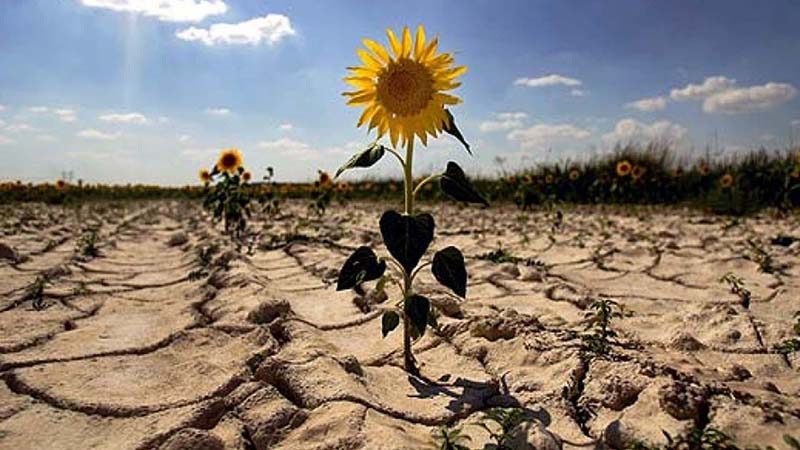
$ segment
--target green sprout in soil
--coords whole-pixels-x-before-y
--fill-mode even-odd
[[[623,316],[621,306],[615,301],[608,299],[601,299],[593,302],[590,306],[590,310],[585,314],[588,321],[586,328],[591,332],[581,335],[582,343],[582,349],[591,355],[598,356],[604,356],[610,354],[612,339],[618,335],[611,327],[612,320]]]
[[[743,279],[730,272],[720,278],[720,282],[725,283],[729,286],[731,292],[739,297],[741,303],[744,308],[749,308],[751,300],[751,292],[745,287],[745,283]]]

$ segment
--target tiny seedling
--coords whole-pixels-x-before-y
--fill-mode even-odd
[[[30,300],[32,303],[32,307],[37,311],[41,311],[47,308],[48,305],[44,298],[44,289],[49,282],[47,278],[43,276],[37,276],[36,280],[29,286],[25,296],[25,300]]]
[[[458,427],[449,428],[444,426],[434,430],[433,435],[434,444],[433,447],[434,450],[470,450],[465,443],[471,441],[471,437],[462,433],[462,429]]]
[[[529,266],[538,267],[545,270],[547,267],[545,263],[534,258],[523,258],[513,255],[502,247],[502,243],[498,242],[498,247],[497,249],[477,256],[477,259],[482,260],[490,261],[497,264],[507,263],[522,264]]]
[[[213,255],[218,252],[220,246],[213,244],[206,247],[197,248],[196,263],[199,267],[189,273],[188,277],[190,281],[196,281],[209,274],[207,270],[212,261]]]
[[[581,336],[582,342],[582,349],[591,355],[602,357],[609,354],[611,349],[611,339],[615,338],[617,334],[611,327],[612,320],[623,316],[621,306],[615,301],[608,299],[601,299],[593,302],[590,307],[590,311],[585,314],[588,321],[586,329],[592,331]]]
[[[750,250],[749,258],[758,264],[761,271],[765,273],[773,273],[776,269],[772,255],[756,242],[751,239],[746,240]]]
[[[743,279],[730,272],[729,272],[720,279],[720,283],[726,283],[729,287],[731,292],[739,297],[741,303],[744,308],[749,308],[751,300],[751,292],[745,287],[745,283]]]
[[[514,431],[522,424],[531,420],[525,413],[525,411],[519,408],[494,408],[487,411],[483,414],[482,420],[478,425],[489,433],[490,438],[495,444],[493,448],[497,450],[515,450],[509,445],[514,437]]]
[[[774,347],[775,351],[781,354],[787,355],[791,353],[800,352],[800,337],[794,337],[785,340]],[[800,311],[796,311],[794,315],[796,321],[793,327],[793,330],[796,336],[800,336]]]
[[[96,229],[91,229],[82,235],[76,243],[76,253],[80,256],[87,258],[97,257],[99,254],[99,250],[97,245],[98,239],[98,233]]]

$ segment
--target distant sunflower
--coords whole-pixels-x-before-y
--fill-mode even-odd
[[[65,189],[67,185],[66,181],[65,181],[61,179],[57,180],[55,185],[56,189],[61,190]]]
[[[633,168],[632,173],[632,177],[634,180],[638,180],[642,178],[648,170],[643,166],[638,166],[638,165]]]
[[[544,178],[546,184],[552,184],[554,181],[554,176],[551,174],[546,174]]]
[[[453,66],[454,57],[447,53],[437,53],[438,37],[427,42],[424,27],[420,25],[416,32],[416,40],[412,41],[411,31],[405,27],[399,40],[392,29],[386,29],[391,53],[382,45],[370,39],[364,39],[363,43],[367,49],[356,49],[363,65],[355,67],[347,67],[351,75],[343,79],[357,90],[342,94],[349,97],[348,105],[365,107],[357,126],[368,125],[369,131],[376,127],[379,137],[389,134],[393,147],[401,140],[404,144],[418,137],[425,146],[428,136],[436,137],[450,123],[444,107],[460,103],[460,99],[444,92],[457,88],[460,84],[456,79],[467,71],[466,66]]]
[[[534,179],[533,178],[530,174],[527,174],[522,177],[523,184],[529,185],[533,183]]]
[[[684,175],[682,174],[684,173],[682,168],[678,167],[672,173],[673,177],[678,178],[679,178]]]
[[[625,177],[631,173],[633,167],[630,162],[626,160],[623,160],[616,163],[616,172],[617,176],[621,177]]]
[[[328,187],[332,185],[332,180],[330,176],[327,172],[319,170],[318,171],[318,181],[320,186],[324,187]]]
[[[709,174],[711,170],[709,166],[705,162],[701,162],[698,166],[698,171],[701,175],[705,176]]]
[[[506,178],[507,183],[512,184],[516,184],[517,180],[516,176],[510,175]]]
[[[252,176],[251,172],[247,171],[245,171],[242,175],[242,179],[245,183],[249,182],[252,178]]]
[[[209,184],[211,182],[212,178],[210,171],[207,169],[201,169],[199,172],[199,178],[201,182],[205,184]]]
[[[572,169],[569,174],[569,179],[572,181],[576,181],[580,176],[580,171],[577,169]]]
[[[230,148],[222,151],[216,164],[216,168],[218,172],[225,172],[231,174],[236,173],[243,164],[243,159],[242,154],[238,149]]]
[[[734,177],[730,173],[726,173],[719,179],[719,183],[722,188],[730,188],[734,183]]]
[[[796,179],[800,178],[800,168],[796,168],[790,173],[790,177]]]

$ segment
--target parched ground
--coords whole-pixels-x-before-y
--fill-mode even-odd
[[[426,271],[416,286],[440,308],[440,327],[414,344],[422,377],[409,377],[402,369],[400,332],[381,339],[381,309],[398,297],[392,286],[387,301],[369,288],[366,296],[334,290],[338,268],[357,246],[369,245],[385,256],[376,224],[384,205],[350,205],[319,220],[304,221],[305,203],[287,205],[279,221],[259,217],[251,223],[261,234],[251,256],[236,253],[195,204],[158,202],[99,205],[81,210],[35,205],[2,209],[0,242],[15,250],[17,261],[0,258],[0,449],[427,449],[437,426],[459,426],[473,438],[472,448],[483,448],[488,435],[475,425],[491,406],[522,407],[533,420],[524,430],[531,448],[626,448],[638,443],[665,445],[664,430],[674,437],[716,428],[731,436],[740,447],[772,445],[784,449],[782,434],[800,435],[800,356],[777,354],[772,347],[793,336],[794,313],[800,309],[800,242],[771,240],[779,235],[800,237],[800,219],[765,216],[735,220],[676,210],[636,210],[566,209],[560,227],[553,213],[522,213],[504,205],[485,210],[447,206],[436,210],[437,232],[432,250],[455,244],[465,253],[470,279],[466,302],[451,296]],[[619,335],[609,357],[588,359],[580,349],[589,305],[602,297],[623,304],[625,314],[611,323]],[[75,251],[79,238],[91,227],[98,229],[99,256],[86,258]],[[752,295],[748,304],[719,280],[730,272],[741,278]],[[477,258],[501,246],[521,262],[499,263]],[[197,250],[220,245],[206,268],[198,261]],[[33,302],[36,277],[47,277],[41,302]]]

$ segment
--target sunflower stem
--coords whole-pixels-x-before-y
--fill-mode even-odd
[[[413,174],[412,170],[413,164],[414,138],[408,141],[406,149],[406,157],[404,163],[405,214],[409,216],[413,215],[414,205]],[[403,320],[404,344],[403,349],[405,370],[411,374],[418,375],[418,370],[412,352],[409,318],[404,313]],[[409,298],[413,295],[412,284],[413,280],[412,275],[404,272],[404,300]]]
[[[423,180],[415,187],[413,191],[413,195],[416,196],[416,195],[424,185],[428,183],[436,180],[441,178],[445,175],[441,173],[437,173],[439,174],[434,174],[429,176]]]

